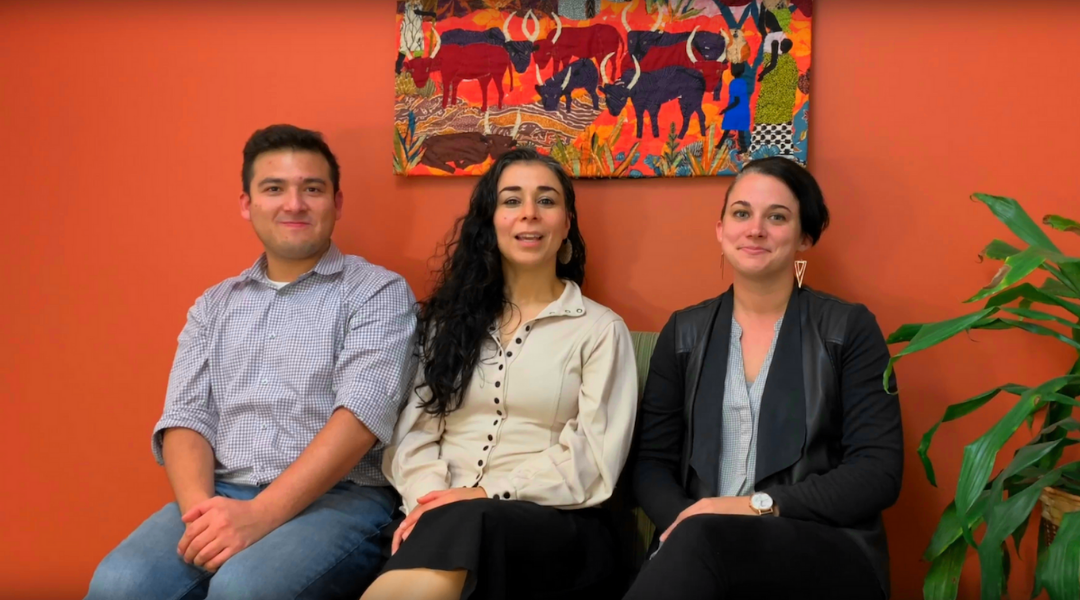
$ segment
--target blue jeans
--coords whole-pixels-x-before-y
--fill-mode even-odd
[[[294,518],[225,562],[216,574],[185,563],[177,553],[176,547],[185,529],[177,503],[170,503],[148,519],[102,561],[92,578],[87,600],[137,600],[255,599],[346,598],[354,600],[362,594],[383,564],[379,532],[390,521],[397,504],[396,497],[391,488],[361,486],[351,482],[341,482]],[[265,488],[217,482],[214,489],[219,496],[249,501]]]

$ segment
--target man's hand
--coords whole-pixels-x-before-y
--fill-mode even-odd
[[[431,492],[417,499],[419,504],[402,522],[394,533],[392,545],[392,554],[396,554],[401,544],[411,533],[417,522],[424,513],[435,508],[458,501],[487,498],[487,493],[481,486],[474,488],[456,488]]]
[[[683,510],[676,519],[660,536],[660,541],[664,542],[674,529],[684,520],[695,515],[706,514],[739,515],[758,515],[750,507],[749,497],[741,496],[737,497],[720,497],[704,498]]]
[[[256,500],[244,501],[217,496],[200,503],[188,510],[181,518],[188,525],[176,549],[186,563],[193,564],[211,572],[216,572],[225,561],[256,542],[280,525],[275,523]]]

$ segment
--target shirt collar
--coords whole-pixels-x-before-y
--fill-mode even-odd
[[[551,303],[536,316],[532,322],[553,317],[580,317],[586,315],[586,310],[580,288],[574,281],[563,280],[565,287],[560,297]],[[497,324],[492,324],[488,330],[494,338],[498,328]]]
[[[565,288],[559,298],[550,304],[536,316],[536,320],[547,317],[561,316],[568,317],[579,317],[585,315],[585,307],[580,288],[574,281],[564,280]]]
[[[311,271],[302,275],[296,281],[306,278],[312,272],[322,275],[331,275],[341,272],[345,266],[345,257],[332,241],[330,247]],[[269,281],[266,275],[266,256],[265,251],[255,262],[255,263],[241,274],[242,279],[251,279],[265,283]]]

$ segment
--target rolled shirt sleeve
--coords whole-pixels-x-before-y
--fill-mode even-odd
[[[188,428],[200,434],[214,447],[218,424],[218,415],[213,405],[210,381],[208,353],[209,349],[208,334],[206,330],[206,297],[199,297],[188,312],[187,321],[178,338],[178,346],[169,378],[163,414],[155,426],[152,435],[152,452],[158,464],[163,465],[162,443],[164,431],[170,428]]]
[[[336,392],[334,409],[342,407],[348,410],[374,434],[381,444],[390,444],[402,401],[406,396],[416,368],[414,350],[416,319],[414,296],[403,278],[387,271],[382,285],[375,286],[369,296],[356,308],[350,317],[344,343],[336,362],[333,378]]]

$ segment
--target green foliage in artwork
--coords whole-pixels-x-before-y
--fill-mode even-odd
[[[404,128],[400,125],[395,125],[394,151],[393,159],[394,163],[394,173],[398,175],[405,175],[418,165],[424,153],[423,141],[427,138],[423,135],[416,136],[416,118],[414,112],[410,110],[407,123]]]

